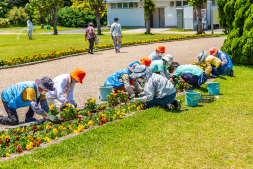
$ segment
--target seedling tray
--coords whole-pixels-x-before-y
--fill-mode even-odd
[[[214,99],[214,95],[201,95],[201,100],[199,100],[199,103],[209,103],[213,101]]]

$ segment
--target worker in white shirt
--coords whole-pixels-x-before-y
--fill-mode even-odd
[[[35,30],[33,26],[32,20],[30,17],[27,22],[27,25],[28,29],[27,30],[29,39],[32,40],[32,29],[35,33]]]

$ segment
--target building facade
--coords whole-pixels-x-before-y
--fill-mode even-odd
[[[154,0],[156,5],[154,12],[151,17],[151,27],[156,28],[170,28],[175,27],[179,29],[196,29],[197,21],[197,15],[196,10],[192,6],[188,5],[187,1],[176,0],[172,1],[164,0]],[[120,23],[122,27],[129,28],[145,28],[145,23],[143,9],[143,3],[138,0],[107,0],[107,22],[109,27],[114,21],[114,17],[118,17]],[[202,10],[202,17],[203,23],[205,28],[210,28],[211,22],[211,10],[217,10],[216,1],[214,0],[213,1],[209,1],[203,6],[205,6]]]

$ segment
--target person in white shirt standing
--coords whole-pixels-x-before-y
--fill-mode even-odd
[[[120,52],[120,48],[122,43],[121,38],[123,38],[122,34],[121,25],[117,22],[120,20],[116,17],[114,18],[115,24],[114,22],[111,26],[111,36],[113,40],[114,44],[115,53]],[[118,42],[118,47],[117,44],[117,40]]]
[[[35,33],[35,30],[33,26],[32,20],[30,17],[27,22],[27,24],[28,30],[27,28],[28,32],[28,36],[31,41],[32,39],[32,29]]]
[[[82,69],[78,68],[77,67],[75,71],[68,74],[63,74],[58,76],[53,79],[54,85],[55,90],[51,92],[51,91],[46,94],[47,103],[49,104],[51,103],[55,106],[60,109],[66,105],[66,104],[70,103],[76,107],[77,107],[77,105],[73,99],[73,93],[75,85],[75,83],[83,83],[83,80],[86,74]],[[67,96],[66,98],[64,95],[65,93]]]

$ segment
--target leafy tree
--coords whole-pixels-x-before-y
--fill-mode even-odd
[[[39,12],[42,16],[43,17],[48,16],[46,17],[52,16],[53,19],[54,35],[56,35],[58,34],[57,29],[57,24],[58,10],[63,7],[64,0],[29,0],[30,3],[27,4],[27,8],[34,10],[40,11]]]
[[[8,4],[4,2],[0,2],[0,18],[4,18],[7,16],[5,16],[8,12],[8,7],[7,9]]]
[[[201,33],[202,33],[202,22],[201,9],[203,5],[203,4],[207,2],[207,0],[186,0],[188,3],[189,4],[196,8],[197,9],[198,23],[198,31],[197,29],[198,34]]]
[[[150,34],[150,18],[153,13],[155,9],[155,5],[156,5],[154,2],[154,0],[140,0],[141,2],[143,1],[143,7],[144,17],[146,24],[146,33],[149,34]]]
[[[14,6],[19,7],[25,7],[25,5],[30,1],[28,0],[1,0],[8,4],[8,8],[10,9],[14,7]]]
[[[29,17],[27,13],[26,13],[24,8],[20,7],[19,8],[15,7],[14,8],[10,10],[8,15],[7,15],[11,23],[17,25],[22,25],[22,26],[26,25],[26,21],[27,21]]]

